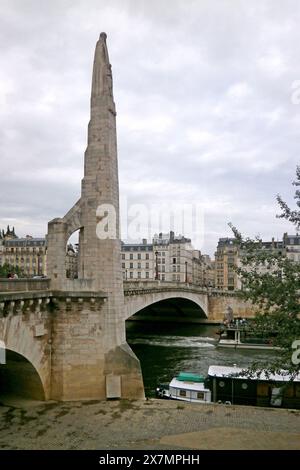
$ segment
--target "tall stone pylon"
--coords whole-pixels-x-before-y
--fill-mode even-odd
[[[48,224],[47,247],[47,273],[51,280],[51,290],[63,291],[72,298],[74,316],[61,303],[55,317],[61,316],[63,323],[70,322],[69,331],[80,332],[81,326],[85,337],[80,339],[81,349],[76,343],[76,336],[63,337],[58,327],[55,347],[56,355],[53,360],[52,398],[69,399],[98,398],[110,397],[137,398],[145,397],[139,361],[126,343],[124,311],[124,296],[121,263],[121,246],[119,224],[119,193],[115,104],[113,97],[112,74],[106,42],[107,34],[101,33],[95,49],[92,83],[90,121],[88,127],[88,142],[84,162],[84,177],[82,181],[81,198],[63,218],[54,219]],[[78,279],[71,280],[66,277],[65,255],[68,239],[76,230],[80,230],[79,239]],[[101,292],[105,298],[101,305],[88,311],[84,310],[85,320],[94,326],[87,330],[82,323],[82,311],[78,311],[73,297],[93,296],[93,292],[97,298]],[[90,367],[89,373],[84,367],[84,361],[80,360],[80,351],[90,347],[89,365],[94,357],[94,367]],[[82,387],[77,382],[78,373],[81,377]],[[70,356],[70,349],[74,354]]]

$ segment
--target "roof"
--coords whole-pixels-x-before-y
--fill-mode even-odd
[[[151,244],[127,244],[123,243],[121,246],[121,252],[128,251],[153,251],[153,245]]]
[[[46,243],[46,239],[44,238],[19,238],[15,239],[5,240],[5,246],[36,246],[36,244],[43,245],[47,244]]]
[[[174,387],[174,388],[190,390],[199,391],[205,390],[204,383],[194,382],[189,382],[179,381],[176,377],[174,378],[173,378],[169,385],[169,387]]]
[[[234,366],[233,367],[227,366],[217,366],[213,365],[209,367],[208,374],[211,377],[229,377],[233,375],[241,372],[247,368],[241,368]],[[288,382],[290,379],[290,377],[283,369],[282,374],[269,374],[268,376],[263,372],[260,374],[256,373],[253,377],[249,377],[246,375],[241,375],[235,378],[239,379],[258,380],[269,381],[284,382]],[[292,380],[296,382],[300,381],[300,373]]]
[[[177,380],[182,381],[193,382],[197,382],[199,383],[204,382],[205,378],[202,376],[197,374],[182,372],[181,371],[177,377]]]

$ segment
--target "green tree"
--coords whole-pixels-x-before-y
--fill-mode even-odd
[[[0,266],[0,278],[6,278],[10,275],[8,274],[17,274],[19,278],[20,277],[24,277],[24,276],[20,268],[18,267],[13,266],[7,263],[6,263],[2,266]]]
[[[252,301],[256,313],[253,328],[257,334],[274,335],[273,344],[279,348],[274,350],[274,354],[264,362],[254,363],[249,369],[249,373],[263,369],[271,373],[279,372],[279,370],[285,369],[292,375],[299,373],[300,367],[292,357],[294,350],[292,346],[295,340],[300,340],[300,305],[299,301],[300,287],[300,262],[287,258],[283,250],[264,250],[259,239],[244,238],[241,234],[233,225],[229,224],[233,231],[240,253],[240,266],[236,270],[242,282],[242,290],[238,293],[243,299]],[[298,187],[294,197],[296,201],[297,209],[291,210],[288,205],[278,194],[276,199],[282,212],[276,217],[288,219],[298,230],[300,226],[300,192]],[[293,183],[296,187],[300,186],[300,167],[297,167],[296,179]]]

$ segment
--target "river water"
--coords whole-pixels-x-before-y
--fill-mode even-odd
[[[201,374],[206,376],[210,365],[231,365],[236,364],[240,367],[247,367],[254,361],[266,360],[271,355],[273,351],[223,349],[216,347],[218,325],[210,325],[175,323],[150,323],[134,321],[128,321],[126,325],[127,342],[141,362],[146,396],[155,397],[155,389],[158,382],[168,383],[178,372],[189,372]]]

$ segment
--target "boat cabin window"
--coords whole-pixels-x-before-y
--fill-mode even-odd
[[[182,397],[186,397],[186,391],[184,390],[180,390],[179,393],[180,396]]]
[[[242,383],[241,388],[242,386],[242,389],[246,390],[248,388],[248,384],[246,383]]]
[[[225,385],[225,382],[223,381],[219,381],[219,385],[222,389]]]
[[[205,396],[204,392],[197,392],[197,399],[204,400],[204,396]]]

